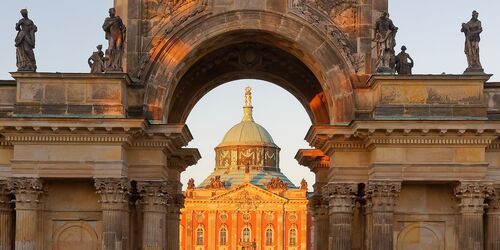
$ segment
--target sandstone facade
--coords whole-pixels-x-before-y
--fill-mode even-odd
[[[256,78],[270,81],[285,88],[301,102],[310,117],[312,126],[305,138],[316,149],[299,151],[296,158],[316,174],[313,197],[309,206],[313,219],[312,249],[398,249],[500,249],[498,194],[500,190],[499,102],[500,84],[488,82],[489,75],[444,75],[374,76],[371,36],[373,23],[387,7],[387,0],[337,1],[265,0],[185,0],[179,1],[115,0],[115,7],[128,29],[124,74],[13,73],[14,81],[0,81],[0,249],[177,249],[179,245],[179,212],[182,205],[180,174],[185,168],[196,163],[200,156],[196,149],[184,148],[192,138],[185,123],[191,109],[204,94],[226,81],[243,78]]]

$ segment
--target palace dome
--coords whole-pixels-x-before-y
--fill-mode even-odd
[[[247,119],[245,114],[243,120],[239,123],[235,125],[226,133],[221,142],[217,147],[234,146],[239,145],[243,145],[264,146],[277,147],[268,131],[263,127],[251,119]],[[252,109],[250,108],[244,108],[247,109]]]

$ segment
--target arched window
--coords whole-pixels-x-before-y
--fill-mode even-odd
[[[227,245],[227,228],[224,226],[220,228],[219,235],[219,244],[222,245]]]
[[[295,246],[297,243],[297,229],[295,228],[291,228],[289,231],[289,245],[291,246]]]
[[[196,245],[204,245],[204,229],[202,225],[199,225],[196,231]]]
[[[273,245],[273,230],[272,226],[268,226],[267,230],[266,228],[265,237],[265,245]]]
[[[242,232],[242,236],[243,242],[250,242],[251,240],[251,229],[249,227],[245,227]]]

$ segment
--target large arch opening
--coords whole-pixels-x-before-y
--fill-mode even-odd
[[[285,89],[297,98],[308,114],[312,123],[317,124],[329,124],[329,101],[325,95],[322,86],[312,71],[296,57],[276,47],[265,43],[247,42],[240,38],[241,42],[215,49],[204,56],[191,66],[180,79],[167,104],[168,123],[183,123],[198,100],[211,90],[226,82],[242,79],[252,78],[271,82]],[[245,38],[256,37],[257,33],[250,32],[245,34]]]
[[[355,71],[336,42],[331,40],[325,31],[315,29],[302,20],[267,12],[253,12],[249,13],[243,12],[226,13],[197,20],[175,33],[160,37],[156,37],[140,77],[147,87],[144,102],[145,110],[149,119],[156,122],[183,124],[191,109],[201,97],[212,89],[227,81],[249,78],[270,81],[284,88],[297,98],[307,112],[313,124],[345,124],[350,122],[354,116],[353,85],[357,78]],[[274,21],[254,23],[255,17]]]

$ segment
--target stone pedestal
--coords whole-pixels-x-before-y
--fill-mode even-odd
[[[491,197],[488,204],[487,217],[487,233],[486,250],[500,250],[500,187],[495,188],[495,194]]]
[[[166,217],[168,201],[169,197],[167,183],[166,181],[147,181],[138,183],[138,190],[141,195],[141,203],[143,206],[143,224],[142,247],[143,250],[164,250],[166,246],[166,241],[165,237],[166,233]]]
[[[357,183],[329,183],[323,187],[323,196],[328,200],[329,206],[329,250],[351,250],[352,242],[352,226],[353,210],[355,203],[355,195],[357,191]]]
[[[459,227],[459,245],[461,249],[478,250],[484,250],[484,244],[483,217],[484,209],[487,205],[484,203],[486,198],[493,193],[491,186],[480,182],[461,182],[455,189],[455,196],[461,200],[459,205],[461,217]]]
[[[0,180],[0,228],[1,226],[0,235],[0,250],[12,250],[12,242],[13,236],[12,232],[13,214],[12,206],[11,206],[9,194],[10,193],[8,189],[6,180]]]
[[[328,245],[329,233],[329,224],[328,205],[324,200],[322,195],[315,194],[310,200],[310,205],[309,209],[312,216],[312,221],[313,225],[312,226],[313,230],[312,235],[313,235],[312,240],[312,250],[321,250],[325,248],[323,247]]]
[[[393,249],[393,216],[397,198],[401,190],[401,182],[379,181],[370,181],[366,191],[366,211],[368,228],[367,229],[368,249],[375,250],[380,250]]]
[[[128,238],[129,218],[128,214],[129,210],[129,196],[130,184],[126,178],[95,178],[95,184],[97,191],[101,198],[100,203],[101,203],[103,228],[102,243],[102,250],[124,250],[128,249]]]
[[[12,190],[15,195],[16,223],[15,238],[15,250],[33,250],[38,249],[38,230],[39,222],[38,218],[39,202],[39,196],[42,192],[42,184],[40,179],[36,178],[12,178],[10,183],[11,185],[10,189]]]

